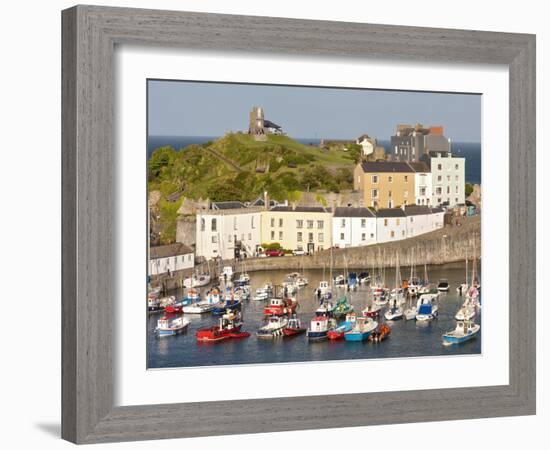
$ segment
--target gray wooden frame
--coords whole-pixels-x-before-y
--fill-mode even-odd
[[[380,424],[535,414],[535,214],[535,39],[534,35],[257,17],[86,6],[76,6],[62,12],[62,211],[62,438],[78,443],[86,443],[357,426]],[[510,96],[510,278],[509,282],[510,328],[510,376],[509,385],[415,391],[195,403],[114,407],[112,358],[114,283],[113,225],[115,148],[113,142],[113,47],[119,43],[142,44],[195,49],[319,56],[334,58],[385,58],[399,60],[503,64],[509,68]],[[331,404],[330,415],[317,407],[318,403]]]

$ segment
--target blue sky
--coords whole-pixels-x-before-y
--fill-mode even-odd
[[[172,136],[220,136],[229,131],[248,130],[248,113],[253,106],[263,106],[265,117],[281,126],[288,135],[295,138],[319,138],[352,139],[366,133],[380,140],[388,140],[394,132],[396,124],[403,123],[444,126],[446,136],[457,142],[480,142],[481,130],[481,94],[467,94],[349,89],[285,86],[150,80],[148,84],[148,94],[149,134]]]

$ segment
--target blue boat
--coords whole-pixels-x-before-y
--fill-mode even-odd
[[[242,303],[240,299],[237,299],[231,294],[228,295],[226,295],[224,300],[214,306],[212,310],[212,315],[220,315],[224,314],[228,311],[241,311]]]
[[[350,272],[348,276],[348,289],[353,290],[354,290],[357,288],[358,282],[357,274],[354,272]]]
[[[474,323],[469,320],[459,321],[455,329],[443,335],[443,344],[445,345],[460,344],[464,342],[468,341],[476,337],[480,330],[480,325]]]
[[[430,321],[438,316],[438,306],[436,302],[438,298],[438,294],[422,294],[417,302],[417,306],[416,321]]]
[[[349,331],[344,333],[344,337],[346,341],[362,341],[367,340],[370,335],[377,327],[378,323],[370,318],[362,317],[357,317],[356,322],[352,329]]]
[[[156,336],[160,337],[173,336],[184,332],[190,322],[189,319],[180,316],[176,318],[171,319],[167,317],[163,317],[157,321],[157,326],[155,329]]]
[[[316,341],[328,339],[327,338],[329,330],[335,326],[337,322],[332,318],[324,315],[322,316],[317,316],[312,319],[309,327],[306,334],[309,340]]]

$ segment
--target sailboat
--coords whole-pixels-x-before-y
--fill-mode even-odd
[[[469,286],[468,283],[468,258],[466,255],[465,262],[465,282],[460,284],[456,289],[459,295],[465,295],[468,291]]]
[[[400,297],[398,301],[397,293],[400,288],[399,283],[401,277],[400,275],[398,254],[396,253],[395,281],[395,290],[394,288],[395,295],[391,303],[392,306],[385,312],[384,317],[389,321],[395,320],[399,320],[403,318],[403,309],[400,305]]]

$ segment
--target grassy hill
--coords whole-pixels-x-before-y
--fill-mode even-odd
[[[249,201],[267,191],[272,198],[279,200],[294,199],[300,191],[314,191],[320,189],[334,191],[351,188],[353,184],[353,168],[361,153],[357,145],[346,151],[341,148],[322,149],[302,144],[286,136],[268,135],[266,141],[255,141],[249,134],[229,133],[217,140],[200,145],[191,145],[179,151],[171,147],[162,147],[155,150],[148,163],[148,191],[160,191],[162,197],[156,208],[165,229],[175,230],[176,211],[183,198],[202,199],[209,198],[213,201],[236,200]],[[170,231],[163,240],[168,243],[176,231]]]

